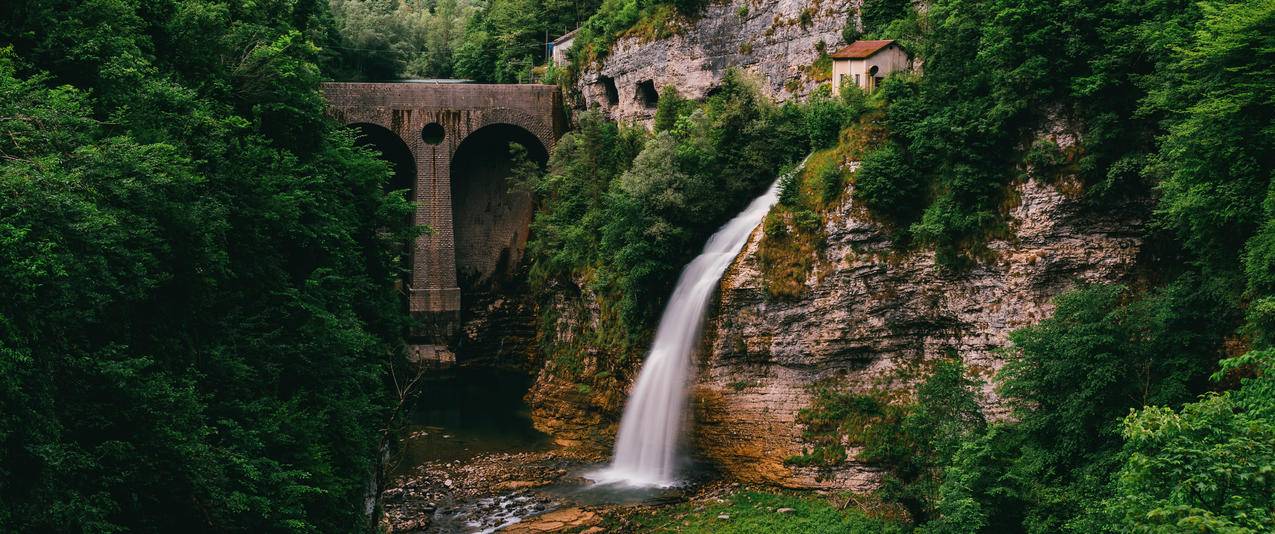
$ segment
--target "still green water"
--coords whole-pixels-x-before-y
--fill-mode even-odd
[[[422,380],[420,394],[409,410],[406,437],[402,443],[403,458],[393,471],[394,476],[406,475],[416,466],[429,461],[463,461],[485,453],[543,450],[550,445],[549,437],[533,429],[529,408],[523,400],[533,379],[524,373],[498,369],[458,367],[437,371]]]

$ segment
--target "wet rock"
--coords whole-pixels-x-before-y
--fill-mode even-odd
[[[592,526],[600,522],[601,518],[596,512],[576,507],[557,510],[529,518],[505,528],[501,532],[509,534],[529,534],[551,532],[576,531],[583,528]]]
[[[383,494],[386,530],[393,532],[413,532],[427,529],[443,532],[491,529],[558,507],[553,501],[529,493],[528,488],[552,482],[557,473],[564,472],[563,464],[579,462],[554,450],[524,453],[501,453],[481,455],[464,462],[428,462],[415,471],[416,475],[395,481]]]
[[[542,486],[547,484],[547,481],[530,481],[516,480],[514,481],[508,481],[497,483],[491,487],[492,491],[498,492],[518,490]]]

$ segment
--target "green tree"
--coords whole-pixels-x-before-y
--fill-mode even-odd
[[[313,41],[332,35],[326,1],[243,3],[103,0],[90,2],[23,2],[0,7],[0,41],[11,43],[0,62],[0,292],[0,471],[0,530],[79,532],[357,531],[369,528],[363,507],[380,458],[377,443],[388,411],[383,372],[401,348],[406,316],[394,288],[409,206],[402,197],[383,191],[390,169],[325,118],[318,88],[320,51]]]

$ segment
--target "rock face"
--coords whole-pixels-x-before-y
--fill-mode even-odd
[[[608,389],[586,389],[555,373],[550,363],[539,375],[527,396],[534,428],[551,436],[556,445],[570,449],[599,461],[607,457],[617,431],[625,390],[618,386]]]
[[[553,301],[543,305],[551,307],[552,324],[542,324],[541,336],[554,336],[554,344],[579,353],[572,365],[549,356],[526,397],[535,429],[553,436],[555,444],[601,460],[608,455],[615,436],[627,388],[613,376],[599,377],[599,361],[614,360],[619,356],[603,351],[589,334],[606,328],[600,318],[601,311],[596,294],[579,288],[588,284],[576,283],[576,289],[557,288]]]
[[[875,471],[853,462],[820,481],[813,470],[787,468],[783,459],[802,453],[802,431],[796,421],[797,411],[810,404],[812,384],[828,379],[856,391],[891,381],[903,366],[955,353],[972,369],[991,372],[1002,364],[996,350],[1006,346],[1008,333],[1052,314],[1051,298],[1079,283],[1121,282],[1131,274],[1140,246],[1142,205],[1100,213],[1088,212],[1053,186],[1030,180],[1016,187],[1021,203],[1010,212],[1012,236],[988,244],[996,258],[959,274],[945,275],[935,266],[933,252],[904,255],[891,251],[888,237],[852,202],[846,201],[825,221],[826,248],[806,282],[806,292],[797,300],[768,297],[757,257],[759,229],[723,279],[718,311],[706,327],[705,351],[694,391],[697,425],[694,433],[699,449],[735,479],[793,487],[836,487],[866,490],[878,479]],[[989,389],[986,408],[994,417],[1001,409],[999,401]]]
[[[838,2],[819,0],[746,0],[708,5],[699,19],[683,23],[671,37],[650,41],[628,36],[615,42],[603,63],[581,74],[578,87],[588,109],[601,108],[613,120],[644,121],[653,117],[659,89],[673,85],[684,97],[701,99],[719,85],[728,68],[738,67],[751,73],[760,80],[763,91],[777,101],[808,94],[820,83],[828,81],[827,74],[817,74],[810,67],[819,56],[821,48],[830,52],[843,45],[842,32],[852,11],[862,1]]]

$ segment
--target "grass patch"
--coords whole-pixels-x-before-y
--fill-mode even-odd
[[[804,426],[803,439],[813,446],[808,449],[803,449],[803,453],[786,459],[785,464],[794,466],[831,468],[842,464],[848,459],[846,446],[866,446],[873,448],[882,446],[883,436],[880,431],[897,426],[904,414],[904,409],[893,403],[880,391],[864,394],[839,390],[826,384],[821,384],[816,387],[815,397],[810,406],[799,411],[797,419]]]
[[[679,22],[685,20],[674,6],[669,4],[661,4],[650,7],[648,11],[644,12],[635,25],[626,31],[620,33],[617,39],[630,37],[635,38],[644,43],[670,37],[674,34]]]
[[[824,244],[823,215],[838,197],[845,183],[836,148],[816,152],[810,156],[805,167],[784,184],[780,202],[767,216],[763,224],[764,238],[759,244],[758,254],[768,295],[781,298],[798,298],[804,293],[805,283]]]
[[[832,60],[825,46],[819,53],[819,54],[813,63],[806,67],[805,72],[806,76],[811,80],[817,82],[826,82],[831,80],[832,76]]]
[[[901,523],[871,517],[856,508],[841,510],[826,499],[809,493],[789,492],[768,492],[749,490],[728,496],[720,503],[689,502],[657,509],[652,515],[638,514],[629,517],[627,525],[609,524],[609,530],[618,531],[700,533],[726,534],[781,533],[901,533],[907,531]],[[792,512],[778,513],[781,508],[791,508]],[[718,519],[724,515],[729,519]]]

